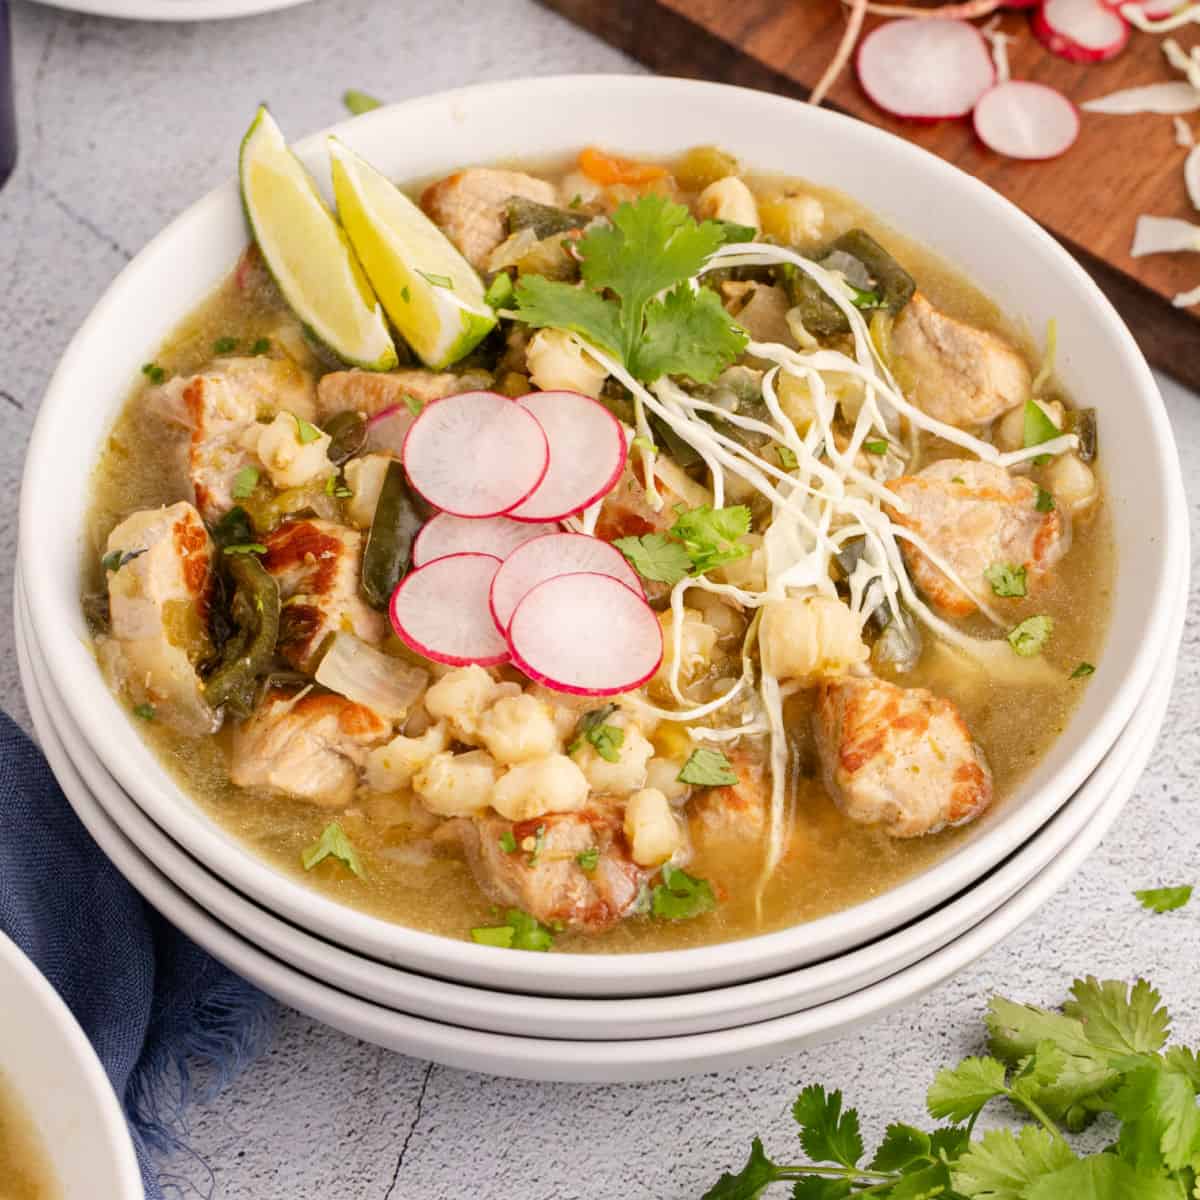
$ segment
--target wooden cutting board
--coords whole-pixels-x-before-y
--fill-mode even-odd
[[[1171,117],[1149,115],[1118,117],[1084,113],[1081,137],[1066,155],[1047,163],[1024,163],[1002,158],[980,145],[968,122],[952,121],[926,126],[891,119],[867,100],[849,67],[826,103],[905,137],[989,183],[1045,226],[1083,262],[1125,317],[1151,363],[1200,390],[1200,310],[1172,308],[1171,297],[1200,284],[1200,254],[1159,255],[1134,261],[1129,255],[1136,217],[1143,213],[1200,220],[1188,201],[1181,170],[1186,151],[1177,145]],[[841,37],[845,20],[840,0],[542,0],[547,4],[660,73],[723,81],[804,98],[821,76]],[[1025,13],[1005,13],[1002,28],[1019,36],[1010,48],[1013,76],[1049,83],[1078,103],[1131,86],[1179,77],[1162,59],[1160,37],[1135,32],[1122,56],[1104,65],[1075,65],[1047,53],[1032,35]],[[1187,49],[1197,38],[1196,26],[1175,35]],[[1200,139],[1200,114],[1188,118]]]

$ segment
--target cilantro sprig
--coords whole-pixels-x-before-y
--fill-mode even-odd
[[[1194,1195],[1200,1173],[1200,1060],[1192,1049],[1166,1046],[1170,1019],[1158,993],[1147,982],[1100,981],[1091,977],[1075,982],[1061,1010],[1045,1009],[993,997],[987,1018],[990,1055],[969,1058],[938,1073],[926,1097],[929,1116],[946,1123],[930,1131],[907,1124],[890,1124],[874,1154],[868,1160],[856,1110],[843,1107],[842,1093],[814,1085],[803,1089],[792,1110],[806,1162],[782,1165],[769,1157],[758,1137],[742,1170],[722,1175],[703,1200],[756,1200],[775,1183],[788,1183],[796,1200],[839,1200],[860,1195],[899,1200],[1134,1200],[1177,1200]],[[1105,1113],[1120,1122],[1120,1134],[1106,1147],[1088,1155],[1067,1139]],[[974,1136],[975,1124],[983,1109],[996,1100],[1006,1101],[1027,1122],[1017,1128],[999,1128]]]
[[[750,549],[742,540],[751,530],[751,512],[744,504],[715,509],[707,505],[682,512],[666,534],[658,533],[616,539],[613,544],[620,550],[643,578],[672,585],[689,575],[698,575],[746,556]]]
[[[636,379],[649,383],[668,375],[683,375],[697,382],[709,382],[744,351],[748,336],[725,310],[715,292],[704,287],[693,291],[689,283],[716,249],[728,241],[743,240],[738,230],[710,220],[698,224],[684,207],[654,194],[618,206],[609,224],[591,230],[575,243],[584,286],[580,287],[534,275],[523,277],[514,289],[518,318],[535,327],[569,330],[619,359]]]

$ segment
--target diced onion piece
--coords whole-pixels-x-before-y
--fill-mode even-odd
[[[412,562],[415,567],[420,567],[438,558],[461,553],[484,553],[503,559],[519,546],[535,538],[558,532],[558,524],[551,522],[536,524],[512,519],[506,516],[474,519],[455,516],[445,512],[434,515],[418,532],[412,548]]]
[[[655,673],[663,656],[662,628],[656,615],[642,596],[610,576],[584,573],[557,576],[538,585],[518,605],[507,633],[514,665],[531,678],[553,690],[580,695],[612,695],[636,689]]]
[[[1159,253],[1194,252],[1200,251],[1200,226],[1178,218],[1167,218],[1143,215],[1138,218],[1134,241],[1130,251],[1131,257],[1136,258]]]
[[[1169,81],[1122,90],[1082,104],[1083,111],[1112,115],[1134,115],[1144,113],[1164,115],[1178,115],[1200,110],[1200,92],[1185,81]]]
[[[548,441],[539,423],[526,409],[498,393],[480,391],[460,393],[429,403],[415,420],[404,441],[403,460],[410,482],[429,503],[444,511],[463,517],[488,517],[507,512],[531,495],[545,476],[549,462]]]
[[[417,653],[432,660],[458,666],[474,664],[493,667],[509,659],[504,638],[492,618],[488,603],[489,590],[500,560],[487,554],[459,554],[439,558],[409,573],[394,590],[389,610],[392,627],[400,639]]]
[[[316,672],[316,681],[322,686],[370,709],[386,719],[396,721],[402,719],[423,694],[429,679],[427,672],[377,650],[349,632],[339,631],[334,636]]]
[[[1130,26],[1123,16],[1105,5],[1101,0],[1046,0],[1033,14],[1034,35],[1053,53],[1071,62],[1101,62],[1113,58],[1125,48],[1130,36]]]
[[[856,62],[858,76],[869,98],[885,111],[899,117],[918,120],[935,120],[962,117],[971,112],[981,95],[995,83],[995,69],[985,41],[975,27],[963,20],[935,19],[908,19],[885,22],[868,35],[860,45]]]
[[[585,572],[610,576],[642,595],[640,579],[623,554],[611,544],[595,537],[580,533],[558,532],[530,540],[510,553],[496,574],[491,587],[490,601],[492,614],[498,626],[505,630],[522,599],[536,586],[555,576]]]
[[[541,391],[521,397],[517,403],[531,413],[541,426],[549,442],[550,462],[545,476],[532,495],[508,513],[515,520],[538,521],[560,520],[582,510],[608,494],[616,484],[624,467],[627,450],[625,433],[621,424],[605,407],[589,396],[569,391]]]
[[[1071,101],[1054,89],[1035,82],[1010,80],[990,89],[980,100],[974,111],[973,120],[978,137],[992,150],[1011,158],[1030,160],[1042,160],[1058,157],[1077,140],[1080,125],[1078,113]]]

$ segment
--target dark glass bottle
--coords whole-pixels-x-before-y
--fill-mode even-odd
[[[8,0],[0,0],[0,188],[6,182],[16,162],[17,144],[11,39]]]

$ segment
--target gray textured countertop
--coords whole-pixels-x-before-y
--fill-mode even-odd
[[[1193,715],[1200,690],[1199,610],[1193,603],[1166,731],[1132,802],[1092,860],[1017,935],[926,999],[841,1042],[759,1068],[659,1085],[588,1087],[532,1084],[477,1076],[400,1057],[333,1032],[294,1012],[284,1012],[272,1051],[211,1103],[191,1113],[189,1140],[198,1158],[181,1155],[170,1165],[181,1195],[211,1195],[228,1200],[420,1200],[464,1196],[557,1200],[614,1196],[693,1197],[762,1130],[780,1148],[788,1146],[787,1109],[799,1086],[815,1080],[843,1088],[876,1132],[884,1120],[918,1118],[925,1088],[939,1064],[979,1046],[984,998],[994,990],[1041,1003],[1059,999],[1075,973],[1146,974],[1163,988],[1183,1033],[1200,1042],[1200,1006],[1193,965],[1200,960],[1200,911],[1156,918],[1141,914],[1129,893],[1135,887],[1195,880],[1200,867],[1200,829],[1191,788],[1200,770],[1200,738]],[[25,443],[45,383],[69,336],[125,261],[172,216],[232,171],[234,145],[257,101],[268,98],[287,131],[302,134],[341,118],[340,93],[351,85],[395,100],[473,81],[557,72],[636,70],[626,59],[527,0],[323,0],[265,17],[205,25],[130,24],[64,13],[13,0],[23,156],[0,204],[0,494],[16,498]],[[0,507],[0,705],[28,724],[13,660],[10,602],[17,516],[12,503]],[[1187,471],[1195,546],[1200,474],[1200,398],[1163,384]]]

